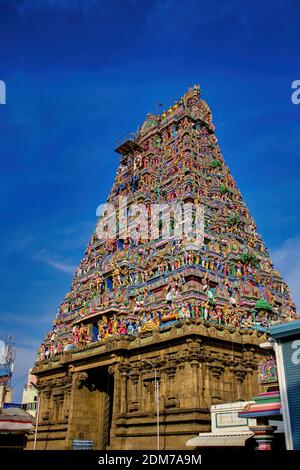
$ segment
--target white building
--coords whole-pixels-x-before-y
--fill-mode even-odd
[[[209,447],[244,446],[247,439],[251,438],[254,433],[249,430],[249,426],[256,426],[256,419],[239,418],[238,413],[245,409],[246,405],[254,403],[252,400],[248,402],[238,402],[214,405],[211,406],[211,423],[212,429],[210,433],[201,433],[196,437],[191,439],[186,442],[186,446],[199,447]]]
[[[23,390],[22,401],[23,409],[33,416],[34,417],[35,417],[37,409],[37,390],[35,386],[34,386],[36,382],[36,377],[33,375],[31,375],[31,370],[33,369],[29,369],[27,384],[25,385]]]

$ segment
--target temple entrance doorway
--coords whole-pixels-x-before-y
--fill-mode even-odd
[[[114,387],[114,379],[113,374],[109,374],[108,367],[104,366],[83,371],[79,373],[79,379],[74,389],[72,418],[70,424],[70,439],[89,440],[93,442],[93,449],[100,450],[106,450],[110,444],[110,437],[112,422],[113,401]]]
[[[99,394],[99,413],[94,418],[98,425],[98,437],[97,442],[95,442],[94,448],[105,450],[110,446],[110,434],[112,422],[113,401],[114,387],[114,379],[113,374],[108,374],[108,367],[99,367],[101,368],[92,369],[89,374],[90,379],[90,383],[92,383],[95,388],[94,393]]]

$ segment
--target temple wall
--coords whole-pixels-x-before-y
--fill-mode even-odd
[[[135,340],[123,338],[109,342],[105,347],[82,350],[79,354],[71,354],[55,364],[37,366],[33,371],[37,375],[41,396],[37,449],[72,449],[72,439],[84,439],[93,440],[95,449],[156,449],[157,422],[156,418],[155,373],[148,361],[155,367],[159,387],[160,449],[185,449],[185,442],[196,434],[210,430],[210,408],[211,404],[248,400],[258,392],[257,375],[257,366],[265,353],[257,345],[266,338],[258,332],[229,333],[221,328],[204,328],[200,322],[186,321],[181,327],[160,332],[148,332]],[[32,449],[32,439],[27,446]]]

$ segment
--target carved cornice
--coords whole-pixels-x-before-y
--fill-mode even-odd
[[[214,378],[219,379],[223,373],[225,368],[223,362],[219,360],[213,360],[209,365],[211,373]]]
[[[66,390],[66,391],[70,388],[72,384],[72,380],[70,375],[67,375],[62,377],[56,378],[52,378],[48,380],[43,380],[39,379],[37,383],[37,387],[38,391],[43,392],[47,390],[51,391],[50,392],[50,394],[52,390],[57,388]]]
[[[176,376],[177,364],[175,360],[173,361],[168,363],[164,368],[165,373],[167,374],[169,378]]]
[[[128,375],[128,374],[130,371],[131,367],[129,363],[129,362],[125,361],[127,362],[121,362],[118,364],[118,368],[119,372],[123,375]]]
[[[129,377],[132,382],[134,383],[138,382],[139,379],[141,374],[140,375],[140,370],[137,368],[132,368],[129,373]]]
[[[241,384],[243,383],[247,374],[247,369],[243,366],[240,364],[239,364],[233,369],[233,373],[237,381]]]

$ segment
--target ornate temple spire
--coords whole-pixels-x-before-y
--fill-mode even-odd
[[[287,286],[273,266],[268,252],[219,148],[210,109],[201,96],[199,85],[194,85],[167,110],[158,115],[149,114],[137,133],[128,137],[118,144],[117,151],[120,155],[120,164],[108,200],[109,204],[100,217],[95,231],[77,270],[71,288],[59,308],[52,331],[48,333],[39,351],[39,360],[48,359],[68,350],[84,347],[92,343],[103,342],[113,335],[135,336],[145,331],[166,328],[190,318],[200,318],[205,325],[217,324],[227,328],[265,330],[273,323],[293,320],[295,308]],[[193,233],[197,209],[201,206],[203,216],[201,246],[197,246],[187,232],[179,236],[173,234],[185,224],[176,217],[188,204]],[[159,204],[157,231],[151,224]],[[160,214],[166,219],[160,221]],[[114,227],[112,235],[107,234]]]

